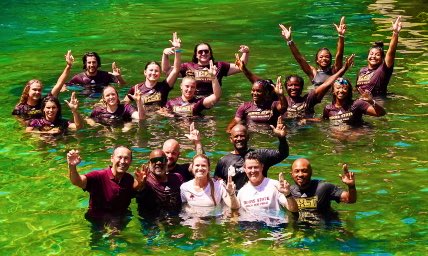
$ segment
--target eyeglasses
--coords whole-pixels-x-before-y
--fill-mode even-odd
[[[150,161],[151,163],[155,163],[160,162],[165,163],[166,161],[166,157],[162,156],[160,157],[151,158]]]
[[[208,49],[204,49],[206,50],[198,50],[197,53],[200,54],[209,54],[210,52],[210,50]]]

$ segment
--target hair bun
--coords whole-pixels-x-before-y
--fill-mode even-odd
[[[384,45],[383,41],[376,41],[373,45],[373,47],[378,47],[382,49],[383,49]]]

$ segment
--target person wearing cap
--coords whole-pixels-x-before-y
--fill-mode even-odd
[[[72,184],[83,189],[84,191],[88,191],[90,195],[89,206],[88,210],[85,216],[88,220],[94,223],[113,223],[118,220],[116,217],[125,217],[130,215],[129,207],[131,200],[135,195],[136,190],[141,189],[147,175],[141,171],[135,171],[135,178],[127,172],[132,162],[132,154],[131,150],[123,146],[118,146],[113,151],[111,158],[112,165],[104,169],[100,170],[92,171],[86,174],[79,174],[77,171],[77,166],[81,161],[80,151],[76,150],[70,150],[67,154],[67,158],[69,173],[69,178]]]
[[[123,78],[121,73],[121,69],[117,66],[115,62],[112,63],[112,72],[107,72],[98,69],[101,67],[101,60],[99,56],[96,52],[87,52],[82,56],[83,66],[84,72],[75,75],[66,85],[74,85],[83,86],[84,88],[81,94],[91,97],[98,97],[101,95],[103,88],[107,86],[111,83],[117,83],[121,85],[127,84]]]
[[[237,191],[249,180],[244,169],[244,158],[248,153],[253,151],[257,152],[260,156],[263,167],[262,173],[264,177],[267,177],[267,173],[269,168],[285,159],[289,154],[289,146],[286,138],[287,132],[281,118],[278,116],[276,127],[272,126],[273,132],[278,138],[279,142],[278,149],[253,149],[248,147],[249,136],[247,127],[241,124],[235,125],[231,130],[229,140],[233,144],[234,150],[220,159],[217,164],[214,176],[223,180],[227,180],[228,175],[232,176],[232,179],[236,186]]]
[[[142,189],[136,194],[136,201],[138,205],[138,211],[140,216],[148,219],[172,215],[176,215],[180,212],[182,203],[180,193],[180,187],[184,180],[180,174],[176,173],[169,173],[167,170],[167,158],[165,153],[160,149],[155,149],[150,153],[148,165],[142,165],[140,169],[145,173],[147,173],[147,179],[146,179]]]
[[[309,160],[302,158],[293,161],[290,173],[295,183],[290,188],[292,196],[296,199],[299,210],[299,220],[314,221],[320,220],[320,218],[330,218],[334,215],[331,206],[331,201],[341,202],[351,204],[355,203],[357,200],[357,192],[355,184],[355,176],[353,172],[349,172],[346,164],[343,165],[343,172],[340,176],[343,183],[348,186],[348,190],[345,190],[333,184],[319,180],[312,180],[311,177],[313,172]]]
[[[249,181],[240,189],[237,195],[241,210],[241,220],[256,221],[262,221],[271,225],[275,225],[289,221],[280,209],[284,208],[291,212],[297,212],[298,210],[297,204],[290,192],[290,185],[284,178],[282,173],[279,174],[279,180],[273,180],[264,176],[262,159],[259,153],[254,151],[246,154],[244,164],[245,173]]]

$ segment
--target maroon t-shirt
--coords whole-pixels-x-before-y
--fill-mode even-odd
[[[357,87],[359,92],[361,93],[367,90],[371,92],[374,97],[381,96],[386,96],[387,92],[387,86],[389,82],[393,72],[393,66],[389,69],[384,61],[377,69],[370,69],[367,67],[363,67],[359,72],[357,79]]]
[[[61,134],[66,132],[68,129],[68,127],[71,122],[67,120],[60,118],[59,120],[55,120],[55,122],[51,122],[47,120],[44,118],[41,118],[37,119],[31,119],[29,122],[28,126],[36,129],[40,131],[44,131],[46,132],[58,127],[59,131],[57,134]]]
[[[323,118],[330,120],[330,124],[337,126],[346,125],[357,126],[363,124],[362,115],[367,112],[367,110],[371,105],[365,101],[361,100],[356,100],[349,104],[339,108],[332,104],[327,105],[324,109]]]
[[[96,75],[94,76],[87,76],[85,72],[80,73],[74,76],[73,77],[67,84],[68,85],[78,85],[83,86],[83,90],[81,94],[89,96],[92,94],[96,93],[97,94],[102,93],[104,87],[108,86],[111,83],[118,83],[118,81],[116,77],[109,73],[105,71],[98,70]]]
[[[106,213],[121,214],[126,213],[129,207],[132,198],[135,197],[135,190],[133,189],[134,179],[132,175],[128,173],[124,173],[123,177],[119,181],[115,180],[110,166],[109,168],[95,171],[85,174],[87,180],[87,184],[84,190],[90,192],[90,197],[88,213],[94,217],[101,216]]]
[[[189,101],[184,101],[180,95],[180,97],[167,101],[166,107],[169,111],[180,116],[192,116],[201,115],[201,112],[205,109],[207,109],[203,104],[204,97],[200,98],[193,98]]]
[[[315,90],[311,90],[308,94],[305,94],[302,98],[301,96],[293,98],[289,97],[291,96],[286,96],[286,98],[288,106],[286,113],[284,113],[283,117],[286,118],[313,118],[315,113],[314,106],[319,103],[321,102],[317,99],[315,92]]]
[[[137,110],[130,104],[119,104],[118,107],[115,112],[111,113],[109,112],[105,106],[95,106],[90,116],[93,119],[98,123],[109,126],[121,124],[132,121],[132,114]]]
[[[189,76],[194,76],[197,82],[196,95],[199,96],[207,96],[213,94],[212,86],[211,77],[208,71],[210,65],[202,66],[196,63],[190,62],[185,62],[187,63],[182,63],[180,69],[180,73],[182,77]],[[230,63],[219,61],[221,62],[214,62],[214,65],[217,66],[217,72],[216,76],[221,87],[222,84],[222,78],[227,75],[230,68]]]
[[[267,124],[272,124],[276,123],[278,118],[280,114],[276,108],[279,102],[279,101],[269,101],[262,104],[257,105],[253,102],[246,102],[242,104],[238,108],[236,112],[235,117],[245,121],[247,125],[260,124],[262,123]]]
[[[157,82],[155,86],[152,88],[148,88],[145,84],[145,82],[137,84],[139,90],[141,91],[142,95],[142,100],[144,105],[155,105],[161,107],[165,106],[165,105],[167,101],[168,95],[172,88],[168,84],[165,80],[161,82]],[[135,86],[134,86],[129,89],[128,94],[134,95],[135,91]],[[130,98],[132,102],[133,101],[133,97],[128,97]]]
[[[17,105],[15,107],[12,113],[12,115],[16,115],[26,120],[41,118],[43,116],[41,108],[41,99],[36,106],[32,106],[25,103],[20,103]]]

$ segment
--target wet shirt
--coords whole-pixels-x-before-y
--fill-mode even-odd
[[[324,109],[323,118],[330,120],[330,124],[336,126],[346,125],[355,126],[361,125],[363,122],[362,116],[367,112],[367,110],[371,105],[365,101],[361,100],[355,100],[350,104],[340,107],[336,107],[335,104],[331,104],[327,105]]]
[[[51,122],[49,121],[44,118],[40,118],[38,119],[34,119],[30,120],[28,126],[36,129],[43,132],[47,132],[53,129],[58,129],[58,130],[57,134],[61,134],[66,132],[68,129],[68,127],[71,122],[67,120],[61,118],[61,119],[54,121],[56,122]]]
[[[319,71],[318,69],[315,76],[312,81],[313,86],[317,87],[324,83],[333,73],[331,68],[329,68],[325,71],[321,69]]]
[[[161,107],[165,106],[166,103],[168,98],[168,95],[172,88],[168,84],[165,80],[161,82],[157,82],[155,86],[152,88],[148,88],[145,84],[145,82],[136,85],[141,92],[142,94],[142,101],[144,105],[152,105],[156,106]],[[133,95],[134,95],[135,91],[135,86],[134,86],[129,89],[128,94]],[[128,96],[131,100],[133,102],[133,98]]]
[[[389,82],[393,72],[393,66],[389,69],[384,61],[377,69],[369,69],[368,67],[364,67],[360,70],[357,78],[357,82],[356,86],[359,92],[363,92],[367,90],[370,91],[373,97],[382,96],[386,96],[387,92],[387,86]]]
[[[253,102],[246,102],[242,104],[238,108],[236,112],[235,117],[245,121],[247,125],[250,125],[262,123],[275,124],[277,120],[280,115],[279,111],[277,110],[277,106],[279,103],[279,101],[269,101],[262,104],[257,105]]]
[[[236,186],[236,191],[243,187],[248,180],[248,178],[243,167],[244,163],[244,159],[245,155],[241,155],[230,153],[227,155],[222,157],[218,162],[215,171],[215,176],[226,181],[229,173],[233,176],[232,179]],[[288,155],[288,142],[284,139],[280,139],[279,150],[269,149],[252,149],[248,150],[246,154],[252,151],[256,152],[260,155],[263,165],[263,176],[267,178],[267,173],[269,168],[285,159]]]
[[[19,103],[19,104],[15,106],[14,110],[12,111],[12,115],[16,115],[25,120],[36,119],[42,118],[43,116],[41,108],[41,103],[42,101],[40,100],[37,105],[33,106],[29,105],[25,103]]]
[[[179,174],[183,177],[184,181],[188,181],[194,178],[194,176],[189,169],[190,165],[189,163],[184,163],[186,164],[176,164],[174,168],[168,172],[172,173],[176,173]]]
[[[194,188],[194,181],[193,179],[189,181],[182,184],[180,188],[181,192],[181,199],[183,203],[187,202],[189,206],[208,207],[212,207],[216,205],[221,205],[222,198],[226,197],[226,193],[227,193],[225,185],[223,181],[217,181],[213,180],[213,187],[211,187],[210,183],[201,191],[196,191]],[[213,201],[211,189],[214,189],[214,197],[216,202]]]
[[[167,214],[171,214],[175,215],[179,213],[182,204],[180,192],[180,187],[184,181],[181,175],[174,173],[167,173],[167,182],[159,182],[153,174],[149,172],[144,189],[142,191],[138,192],[136,197],[138,206],[138,210],[141,216],[154,217]]]
[[[114,113],[109,112],[105,106],[95,106],[90,116],[95,122],[103,124],[103,125],[112,126],[123,124],[124,122],[128,122],[132,121],[132,114],[137,110],[130,104],[119,104],[117,109]]]
[[[96,76],[87,76],[85,72],[80,73],[74,76],[66,85],[76,85],[84,87],[81,94],[87,96],[93,97],[97,97],[102,93],[103,89],[111,83],[118,83],[117,78],[111,74],[105,71],[98,70]]]
[[[283,116],[283,117],[288,119],[297,118],[313,118],[315,114],[314,106],[319,103],[321,102],[317,99],[315,92],[315,90],[311,90],[308,94],[305,94],[302,98],[301,96],[293,98],[289,97],[291,96],[286,96],[287,103],[288,107],[286,111]]]
[[[123,177],[119,181],[114,178],[111,168],[110,167],[105,169],[95,171],[85,174],[87,180],[87,184],[84,190],[89,192],[90,196],[88,213],[92,216],[102,216],[103,214],[110,213],[122,214],[127,212],[132,199],[135,195],[135,192],[133,188],[134,180],[133,176],[128,173],[124,173]]]
[[[331,205],[330,201],[335,201],[339,204],[343,189],[337,186],[330,183],[325,182],[318,180],[311,180],[308,188],[302,189],[298,186],[294,184],[290,187],[291,194],[295,199],[297,203],[299,209],[300,219],[307,221],[314,221],[318,220],[323,215],[332,211]]]
[[[196,80],[197,84],[196,93],[197,96],[207,96],[213,94],[212,84],[210,75],[208,71],[210,65],[202,66],[196,63],[190,62],[185,62],[187,63],[182,63],[180,69],[180,73],[182,77],[189,76],[194,76]],[[221,87],[222,84],[222,78],[227,75],[230,68],[230,63],[224,62],[214,62],[214,65],[217,66],[217,72],[216,76]]]
[[[193,98],[189,101],[184,101],[180,95],[180,97],[167,101],[166,107],[169,111],[180,116],[192,116],[201,115],[201,112],[205,109],[207,109],[203,104],[204,97],[200,98]]]

